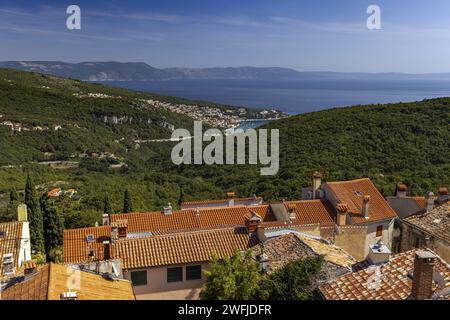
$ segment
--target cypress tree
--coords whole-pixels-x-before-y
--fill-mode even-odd
[[[112,211],[108,195],[105,195],[104,202],[104,213],[107,214],[112,214]]]
[[[40,203],[43,215],[44,229],[44,237],[45,241],[46,251],[48,253],[52,250],[62,245],[63,231],[64,227],[64,223],[63,219],[61,215],[55,207],[52,201],[45,195],[43,195],[40,201]]]
[[[36,198],[34,184],[29,174],[27,177],[25,189],[25,204],[27,205],[28,213],[28,217],[30,228],[30,238],[31,242],[32,250],[39,253],[44,253],[44,230],[42,213],[40,209],[39,203]]]
[[[178,201],[178,205],[181,206],[181,203],[185,202],[184,201],[184,192],[182,186],[180,189],[180,193]]]
[[[14,205],[17,200],[18,202],[18,195],[16,190],[14,189],[13,188],[10,192],[10,204],[13,205]]]
[[[133,212],[132,200],[131,197],[130,193],[128,189],[126,189],[124,193],[124,205],[123,212],[126,213]]]

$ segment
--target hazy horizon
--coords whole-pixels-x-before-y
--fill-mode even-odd
[[[446,13],[450,11],[450,1],[440,0],[431,2],[423,0],[399,1],[359,1],[343,0],[338,2],[330,0],[308,1],[254,1],[220,0],[212,2],[207,0],[136,1],[101,0],[94,3],[82,0],[72,3],[81,7],[81,30],[67,30],[66,25],[68,3],[57,3],[47,0],[38,0],[31,3],[23,1],[0,0],[0,39],[3,49],[0,53],[0,61],[109,61],[144,62],[155,67],[200,68],[249,66],[262,67],[280,67],[309,72],[405,73],[413,74],[450,73],[450,23]],[[369,30],[366,25],[368,5],[377,4],[381,10],[381,30]]]

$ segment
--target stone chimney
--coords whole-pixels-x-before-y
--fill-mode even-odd
[[[114,221],[116,222],[111,223],[111,238],[112,240],[116,240],[124,238],[127,238],[127,226],[128,222],[126,219],[123,219],[119,220]]]
[[[349,209],[347,204],[345,203],[338,203],[336,207],[337,213],[337,220],[336,222],[338,226],[345,226],[346,224],[346,220],[347,214]]]
[[[423,300],[430,299],[432,295],[433,274],[433,270],[436,256],[428,251],[420,250],[416,252],[415,257],[413,275],[413,279],[411,297],[416,300]]]
[[[288,207],[289,219],[291,220],[295,220],[297,218],[296,215],[295,209],[295,205],[291,204],[289,204]]]
[[[262,220],[260,216],[254,212],[251,212],[247,214],[245,218],[245,222],[247,229],[249,233],[253,233],[256,232],[261,223]]]
[[[108,213],[104,213],[102,216],[102,225],[105,226],[110,224],[110,215]]]
[[[33,274],[37,267],[37,263],[35,261],[31,260],[27,261],[26,260],[23,264],[24,272],[25,275],[28,275]]]
[[[401,198],[402,198],[406,197],[407,193],[407,188],[405,184],[398,184],[396,188],[396,192],[395,196]]]
[[[18,217],[18,221],[22,222],[26,222],[28,217],[27,216],[27,205],[25,204],[20,204],[19,206],[18,204],[17,211]]]
[[[425,211],[428,212],[432,210],[433,210],[434,206],[434,193],[430,191],[425,193]]]
[[[320,172],[316,171],[315,173],[314,171],[313,178],[312,195],[312,199],[316,199],[317,197],[316,192],[317,194],[317,190],[319,190],[321,185],[321,180],[322,176]]]
[[[363,198],[362,208],[362,212],[363,216],[367,219],[369,218],[369,209],[370,197],[369,195],[365,195]]]
[[[448,188],[446,187],[440,187],[438,191],[438,202],[440,206],[448,201]]]

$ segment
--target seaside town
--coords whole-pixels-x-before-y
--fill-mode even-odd
[[[103,214],[102,224],[84,228],[64,230],[62,258],[60,262],[46,262],[33,259],[32,243],[33,225],[27,205],[19,204],[15,221],[0,223],[0,254],[1,300],[159,300],[166,299],[185,300],[204,299],[217,269],[217,263],[245,257],[250,260],[238,268],[244,273],[256,265],[256,273],[269,277],[298,262],[320,258],[322,262],[310,284],[314,299],[327,300],[450,300],[450,207],[448,186],[427,192],[424,196],[409,196],[407,186],[400,182],[395,187],[395,195],[384,198],[369,178],[325,182],[320,172],[315,172],[311,177],[311,185],[301,188],[301,199],[268,204],[259,195],[243,198],[230,191],[220,200],[209,200],[182,202],[179,210],[174,210],[170,203],[156,212],[135,212],[116,214]],[[77,190],[56,188],[48,192],[48,197],[57,197],[64,193],[72,197],[77,195]]]

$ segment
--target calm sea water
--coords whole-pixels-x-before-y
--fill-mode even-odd
[[[274,81],[252,80],[165,80],[163,81],[141,81],[107,82],[108,85],[192,99],[209,101],[238,106],[269,108],[275,108],[291,114],[296,114],[320,110],[335,107],[363,104],[407,102],[422,100],[428,98],[450,96],[450,81],[428,80],[316,80]]]

